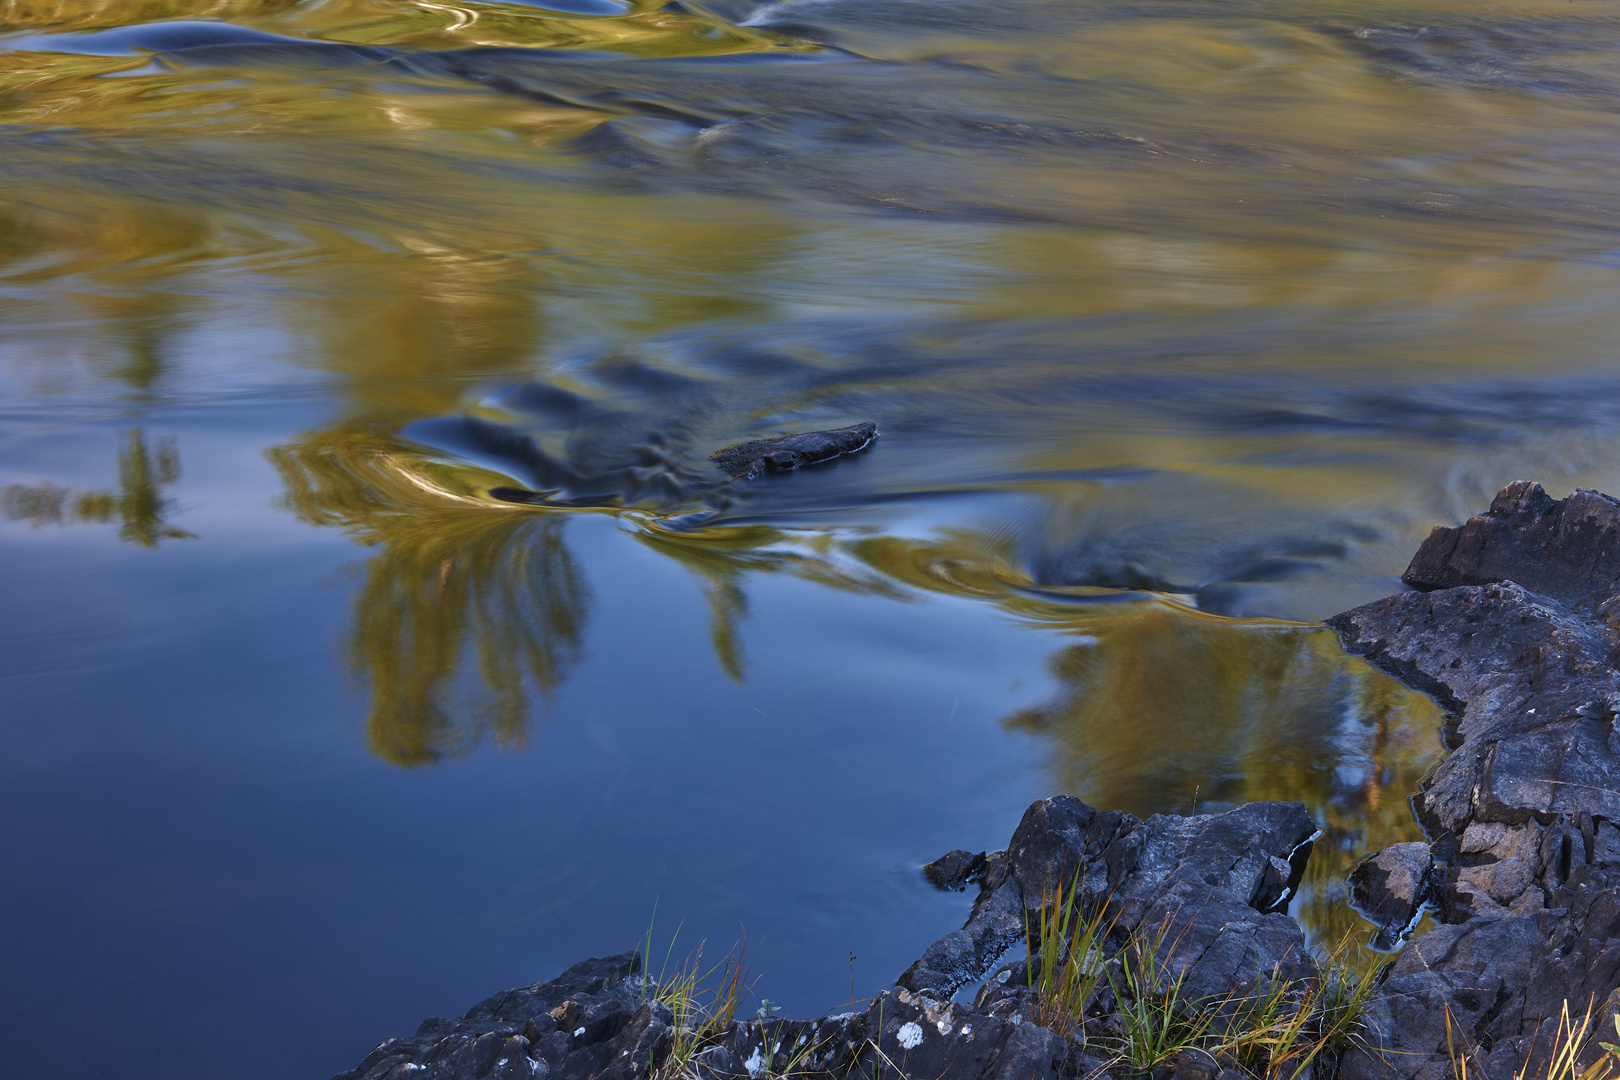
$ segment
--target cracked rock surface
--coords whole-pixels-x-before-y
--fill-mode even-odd
[[[1443,924],[1415,939],[1394,961],[1368,1015],[1370,1038],[1385,1053],[1351,1053],[1342,1070],[1349,1080],[1451,1076],[1445,1016],[1451,1014],[1454,1037],[1482,1075],[1507,1080],[1529,1060],[1531,1074],[1542,1073],[1554,1023],[1566,999],[1577,1014],[1596,1001],[1594,1036],[1582,1059],[1593,1059],[1620,1003],[1620,862],[1620,739],[1615,728],[1620,699],[1620,501],[1587,489],[1555,501],[1536,483],[1520,482],[1503,489],[1488,511],[1455,528],[1436,527],[1402,578],[1418,591],[1386,598],[1329,619],[1346,648],[1411,686],[1432,694],[1448,709],[1447,755],[1414,798],[1414,807],[1432,842],[1431,902]],[[1404,860],[1391,848],[1357,869],[1367,878]]]

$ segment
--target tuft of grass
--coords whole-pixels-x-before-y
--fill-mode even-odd
[[[1300,1080],[1321,1064],[1332,1068],[1348,1047],[1362,1044],[1362,1015],[1377,984],[1378,966],[1352,963],[1357,943],[1352,934],[1316,956],[1317,978],[1288,980],[1275,970],[1247,997],[1227,996],[1203,1002],[1190,998],[1184,972],[1176,972],[1172,917],[1155,927],[1139,927],[1120,939],[1106,902],[1085,906],[1077,879],[1044,897],[1040,917],[1029,926],[1028,983],[1038,999],[1031,1019],[1084,1047],[1100,1048],[1121,1071],[1141,1074],[1168,1063],[1184,1051],[1199,1050],[1224,1066],[1236,1067],[1259,1080]],[[1618,1075],[1553,1077],[1546,1080],[1620,1080]],[[1112,1012],[1098,1016],[1098,1002],[1112,1001]]]
[[[1582,1050],[1586,1045],[1596,1003],[1594,995],[1579,1019],[1572,1018],[1568,999],[1563,1000],[1559,1017],[1554,1030],[1550,1056],[1544,1074],[1538,1078],[1531,1078],[1529,1058],[1534,1057],[1534,1041],[1524,1065],[1514,1072],[1515,1080],[1612,1080],[1620,1071],[1620,1046],[1606,1042],[1598,1042],[1605,1053],[1583,1070],[1578,1060]],[[1468,1053],[1459,1055],[1453,1038],[1452,1017],[1448,1007],[1445,1014],[1448,1051],[1457,1080],[1469,1080]],[[1620,1013],[1614,1017],[1617,1038],[1620,1038]]]
[[[1085,1012],[1109,971],[1106,939],[1116,920],[1105,919],[1106,904],[1084,905],[1079,870],[1066,890],[1061,880],[1053,893],[1044,896],[1039,916],[1033,925],[1026,924],[1026,935],[1030,946],[1026,958],[1026,982],[1037,994],[1036,1012],[1031,1018],[1037,1024],[1067,1037],[1076,1036],[1083,1045],[1085,1041]]]
[[[1154,931],[1133,933],[1119,953],[1117,964],[1109,969],[1109,983],[1115,997],[1121,1035],[1116,1039],[1116,1052],[1120,1062],[1142,1073],[1175,1057],[1185,1050],[1207,1046],[1218,1011],[1190,1000],[1185,993],[1186,972],[1172,972],[1170,963],[1177,941],[1169,939],[1170,918]]]
[[[652,998],[664,1004],[671,1011],[671,1046],[663,1061],[652,1069],[649,1080],[695,1080],[694,1060],[701,1051],[714,1044],[729,1030],[751,987],[746,938],[720,962],[705,969],[701,958],[706,941],[700,941],[696,949],[682,961],[671,966],[675,941],[680,927],[671,939],[656,978],[650,977],[653,930],[650,923],[643,951],[642,1001]]]
[[[1238,1004],[1235,1017],[1219,1049],[1236,1059],[1245,1069],[1263,1080],[1297,1080],[1320,1060],[1335,1062],[1349,1046],[1359,1045],[1361,1017],[1377,984],[1378,966],[1351,964],[1350,952],[1357,947],[1354,935],[1346,935],[1335,947],[1315,957],[1319,972],[1318,979],[1291,983],[1275,976],[1258,988],[1255,996]]]

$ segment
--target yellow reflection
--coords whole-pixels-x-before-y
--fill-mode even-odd
[[[9,520],[28,520],[33,526],[120,522],[119,538],[151,549],[164,539],[194,539],[194,535],[171,525],[163,517],[173,504],[162,493],[162,489],[175,483],[182,474],[176,440],[160,439],[154,447],[148,447],[144,432],[137,428],[126,433],[125,442],[118,452],[118,491],[91,491],[79,492],[47,482],[37,485],[12,484],[0,490],[0,512]]]
[[[698,579],[711,612],[711,643],[721,668],[738,684],[744,680],[746,661],[738,626],[748,613],[748,600],[742,584],[749,574],[783,573],[841,591],[907,601],[910,593],[892,581],[860,565],[836,558],[829,552],[831,531],[797,536],[774,529],[757,526],[716,528],[694,532],[675,532],[653,526],[637,531],[638,539],[682,566]]]
[[[1345,906],[1344,878],[1356,858],[1391,843],[1423,838],[1406,800],[1440,754],[1440,707],[1342,652],[1331,632],[1321,626],[1217,618],[1155,600],[1075,616],[1070,642],[1047,661],[1060,689],[1053,701],[1007,718],[1008,726],[1043,738],[1055,787],[1098,805],[1142,814],[1217,810],[1253,800],[1300,800],[1323,826],[1294,912],[1318,939],[1333,940],[1365,925]]]
[[[636,3],[623,16],[593,17],[546,11],[539,7],[468,0],[460,3],[435,0],[330,0],[315,4],[289,0],[0,0],[0,26],[52,32],[84,32],[163,21],[194,20],[219,21],[295,38],[356,44],[448,48],[493,45],[611,49],[642,55],[713,54],[776,46],[782,39],[695,13],[668,11],[662,3]]]
[[[1406,801],[1439,755],[1439,707],[1341,652],[1331,632],[1319,625],[1217,618],[1158,597],[1084,588],[1037,588],[1010,570],[1001,539],[963,529],[926,541],[826,530],[795,532],[762,526],[717,527],[684,533],[630,514],[636,538],[693,574],[709,602],[712,644],[719,666],[740,683],[747,669],[740,627],[749,610],[745,582],[753,575],[783,574],[844,591],[905,602],[926,591],[984,601],[1059,643],[1047,663],[1059,691],[1049,702],[1005,718],[1004,725],[1042,740],[1053,791],[1069,791],[1101,807],[1147,814],[1206,812],[1253,800],[1300,800],[1324,827],[1294,910],[1315,938],[1331,940],[1366,928],[1345,904],[1344,878],[1355,858],[1390,843],[1422,838]],[[503,477],[435,460],[374,432],[336,430],[313,434],[272,454],[288,485],[288,506],[309,523],[342,527],[377,552],[364,565],[347,655],[373,694],[368,729],[376,753],[399,765],[430,763],[471,747],[486,735],[508,745],[525,741],[532,699],[547,697],[580,654],[590,592],[562,536],[568,512],[501,505],[486,495]]]
[[[417,460],[401,447],[386,448],[366,432],[321,433],[271,453],[287,484],[286,503],[303,521],[346,528],[362,544],[379,549],[364,565],[347,652],[349,665],[372,690],[367,729],[373,750],[383,759],[404,766],[428,764],[469,749],[486,735],[507,746],[526,741],[531,698],[548,698],[579,654],[591,594],[564,539],[564,515],[488,504],[469,495],[460,476]]]

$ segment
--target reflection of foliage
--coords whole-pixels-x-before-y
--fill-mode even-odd
[[[563,515],[486,503],[463,493],[450,470],[439,470],[388,439],[363,432],[329,432],[271,452],[288,485],[287,504],[307,522],[346,527],[362,542],[382,548],[366,565],[348,655],[355,671],[369,682],[373,694],[367,728],[376,753],[402,766],[430,763],[470,747],[486,732],[505,744],[524,740],[531,688],[547,696],[559,685],[580,649],[590,592],[563,540]]]
[[[736,682],[743,682],[745,661],[737,625],[747,614],[748,599],[741,585],[748,573],[785,573],[842,591],[882,596],[894,600],[910,600],[910,593],[883,577],[862,568],[854,568],[830,555],[831,533],[814,534],[808,552],[784,546],[790,537],[782,531],[762,526],[739,526],[680,533],[654,528],[637,533],[644,542],[683,566],[701,580],[711,612],[711,640],[721,668]]]
[[[153,548],[162,539],[189,539],[195,536],[165,523],[163,516],[170,504],[160,491],[180,478],[179,454],[173,439],[159,440],[154,450],[148,448],[143,432],[137,428],[127,433],[126,445],[119,450],[119,492],[92,491],[75,494],[69,489],[46,482],[38,485],[10,485],[0,491],[0,511],[8,520],[27,520],[36,527],[49,524],[121,522],[119,538]]]
[[[1025,624],[1069,637],[1048,663],[1061,688],[1058,698],[1005,721],[1046,741],[1056,785],[1103,807],[1141,813],[1206,811],[1256,799],[1300,799],[1324,826],[1295,910],[1318,940],[1337,940],[1359,924],[1344,902],[1344,877],[1352,860],[1375,848],[1420,836],[1405,800],[1439,752],[1437,706],[1342,653],[1325,627],[1213,617],[1157,598],[1101,589],[1037,587],[1022,579],[995,538],[964,531],[923,540],[741,525],[677,531],[629,514],[632,535],[693,573],[708,594],[714,652],[727,675],[741,682],[746,667],[738,624],[749,612],[744,580],[751,574],[784,574],[850,592],[911,601],[924,591],[988,601]],[[549,694],[578,654],[589,595],[561,535],[567,513],[491,502],[486,493],[505,479],[467,466],[435,462],[390,435],[361,427],[324,431],[271,454],[287,481],[289,505],[309,523],[340,526],[381,551],[366,564],[349,656],[372,687],[371,738],[378,754],[401,764],[430,762],[469,746],[485,733],[507,743],[523,740],[530,693]]]
[[[1422,837],[1404,797],[1416,789],[1425,771],[1440,754],[1438,706],[1342,653],[1326,628],[1216,618],[1156,601],[1093,610],[1073,620],[1084,640],[1057,652],[1048,664],[1063,688],[1057,701],[1009,717],[1008,726],[1043,736],[1052,750],[1052,768],[1060,787],[1104,807],[1141,813],[1207,811],[1253,800],[1301,800],[1325,828],[1311,859],[1296,913],[1318,939],[1335,940],[1358,923],[1344,903],[1344,877],[1356,857],[1391,843]]]

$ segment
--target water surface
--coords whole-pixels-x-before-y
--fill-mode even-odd
[[[750,940],[760,994],[804,1014],[877,991],[965,913],[968,897],[931,892],[917,868],[952,847],[997,848],[1030,800],[1064,790],[1133,813],[1215,810],[1255,798],[1302,798],[1326,829],[1296,910],[1318,940],[1365,928],[1343,903],[1342,873],[1359,853],[1419,835],[1404,801],[1439,751],[1436,707],[1344,655],[1318,619],[1387,593],[1429,526],[1465,517],[1514,478],[1614,489],[1620,431],[1616,330],[1620,19],[1592,0],[1478,5],[1057,0],[456,3],[398,0],[27,3],[0,1],[0,517],[9,873],[0,877],[5,1030],[23,1073],[68,1077],[321,1076],[353,1063],[381,1036],[638,940],[653,919],[685,947]],[[861,455],[768,481],[728,484],[706,455],[737,440],[869,420],[882,436]]]

